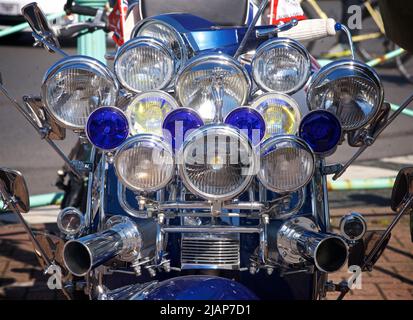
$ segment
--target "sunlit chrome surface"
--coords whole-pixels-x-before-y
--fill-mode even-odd
[[[115,73],[122,86],[131,91],[137,93],[152,90],[161,90],[167,88],[170,84],[176,71],[175,66],[176,62],[172,52],[166,46],[163,42],[152,38],[144,37],[139,37],[130,40],[118,49],[114,64]]]
[[[83,129],[91,112],[102,106],[115,105],[118,89],[118,85],[115,77],[109,69],[99,61],[90,57],[84,56],[70,56],[59,61],[47,70],[42,82],[42,98],[48,110],[58,123],[67,128],[77,130]]]
[[[277,193],[282,193],[291,192],[303,187],[310,181],[313,176],[315,168],[315,158],[313,153],[307,144],[301,139],[295,136],[281,136],[275,136],[263,142],[260,149],[260,167],[258,173],[258,177],[265,187]]]
[[[75,235],[80,234],[85,226],[85,222],[84,215],[77,209],[73,207],[67,207],[59,212],[57,219],[57,225],[60,231],[66,235],[71,236]]]
[[[274,135],[283,134],[294,134],[297,132],[301,118],[301,111],[296,101],[291,97],[285,94],[277,93],[267,93],[258,97],[251,103],[251,107],[260,112],[264,119],[266,124],[266,133],[265,138],[268,138]]]
[[[212,124],[203,127],[190,134],[184,143],[178,154],[178,159],[179,173],[186,187],[195,194],[210,200],[227,200],[232,198],[244,191],[250,183],[253,177],[256,161],[254,152],[248,138],[241,134],[233,127],[226,125],[216,125]]]
[[[310,76],[311,66],[309,54],[305,48],[295,40],[283,38],[277,38],[266,42],[258,48],[252,62],[252,74],[255,81],[260,88],[265,91],[270,92],[286,93],[291,94],[296,92],[304,86]]]
[[[170,25],[162,21],[154,19],[148,18],[136,24],[131,33],[131,38],[133,38],[141,36],[153,38],[159,40],[167,45],[169,49],[173,52],[176,62],[176,67],[178,70],[183,67],[188,59],[189,51],[187,46],[181,34],[177,31]]]
[[[160,136],[162,136],[162,125],[165,118],[169,112],[179,107],[178,103],[176,101],[172,96],[165,92],[157,90],[153,90],[137,95],[128,105],[125,112],[128,119],[131,135],[144,134],[144,133],[153,134]]]
[[[163,139],[157,136],[148,134],[141,134],[128,139],[118,150],[114,159],[115,169],[118,179],[130,190],[147,192],[156,191],[167,185],[172,178],[175,172],[174,168],[174,160],[171,148]]]
[[[329,64],[323,67],[312,79],[309,86],[307,96],[307,103],[310,110],[323,109],[327,109],[336,115],[340,120],[342,124],[343,130],[354,130],[362,127],[369,123],[378,113],[383,102],[384,96],[384,90],[381,82],[376,72],[371,68],[365,64],[354,60],[341,60]]]
[[[344,265],[347,260],[348,252],[348,248],[344,240],[338,236],[330,234],[326,234],[319,232],[315,223],[310,219],[303,217],[299,217],[287,221],[282,225],[277,234],[277,247],[280,254],[284,261],[291,264],[296,264],[308,261],[314,263],[319,270],[323,272],[334,272],[338,270]]]
[[[247,72],[241,64],[229,56],[222,54],[207,54],[192,59],[188,63],[179,73],[176,82],[176,95],[182,106],[195,109],[206,122],[210,122],[216,119],[221,110],[223,118],[231,111],[235,108],[244,105],[248,98],[251,86],[251,82]]]

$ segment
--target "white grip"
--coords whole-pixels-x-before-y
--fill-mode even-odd
[[[282,37],[291,38],[300,41],[304,41],[320,39],[325,37],[332,36],[336,35],[335,25],[336,23],[334,19],[328,18],[330,19],[312,19],[299,21],[297,25],[289,30],[288,31],[280,32],[277,36]]]

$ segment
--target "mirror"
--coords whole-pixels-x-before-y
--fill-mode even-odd
[[[18,171],[6,168],[0,168],[0,192],[2,196],[6,199],[13,198],[15,199],[15,204],[18,210],[23,213],[27,213],[29,211],[30,207],[29,192],[26,183],[22,174]]]
[[[61,48],[57,37],[55,33],[49,24],[45,15],[36,2],[25,5],[21,10],[22,14],[30,26],[33,31],[40,39],[34,38],[37,40],[42,42],[49,51],[54,51],[47,45],[48,43],[57,48]]]
[[[56,122],[46,109],[40,97],[36,96],[23,96],[23,100],[25,103],[27,110],[30,115],[40,128],[45,127],[49,127],[50,131],[49,130],[48,137],[52,140],[64,140],[66,136],[66,132],[65,128],[63,128],[58,124]]]
[[[407,196],[413,194],[413,167],[406,167],[401,169],[398,174],[395,181],[392,191],[390,206],[393,211],[397,211],[398,209],[403,203]]]

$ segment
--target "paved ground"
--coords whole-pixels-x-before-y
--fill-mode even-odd
[[[43,274],[36,258],[32,250],[32,246],[22,228],[18,224],[12,223],[12,218],[6,218],[2,223],[8,223],[0,227],[0,299],[65,299],[60,292],[49,290],[46,284],[47,279]],[[347,295],[346,299],[353,300],[362,300],[366,299],[377,300],[393,300],[404,299],[413,300],[413,244],[410,239],[408,221],[405,216],[394,231],[392,238],[388,247],[372,272],[362,274],[362,290],[354,290]],[[378,207],[362,208],[358,207],[349,209],[333,208],[333,225],[337,226],[339,217],[350,211],[365,212],[370,228],[383,228],[388,224],[392,217],[387,207]],[[45,217],[48,219],[57,213],[57,208],[47,209],[41,208],[32,212],[31,222],[39,221]],[[332,281],[339,282],[351,275],[344,270],[329,276]],[[53,224],[35,224],[34,227],[39,230],[46,228],[50,230],[56,229]],[[335,299],[338,293],[330,293],[327,299]]]

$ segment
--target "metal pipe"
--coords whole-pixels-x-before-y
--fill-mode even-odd
[[[197,202],[168,202],[159,204],[159,209],[163,210],[178,209],[176,210],[193,209],[211,209],[211,203],[204,201],[199,201]],[[223,203],[222,208],[230,210],[259,210],[264,209],[264,204],[259,202],[239,202],[235,203]]]
[[[91,169],[88,176],[87,191],[87,199],[85,216],[86,228],[89,229],[92,225],[93,221],[92,210],[92,204],[93,198],[92,200],[93,184],[94,173]],[[94,164],[96,153],[96,149],[93,145],[91,150],[90,157],[90,163]]]
[[[260,233],[263,229],[260,227],[247,227],[225,226],[211,225],[205,226],[206,225],[197,227],[191,226],[174,226],[162,227],[162,231],[166,233],[245,233],[249,234],[254,233]]]
[[[265,10],[269,2],[269,0],[263,0],[253,20],[247,30],[234,56],[235,60],[236,59],[240,56],[251,34],[259,19]]]

